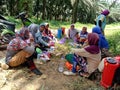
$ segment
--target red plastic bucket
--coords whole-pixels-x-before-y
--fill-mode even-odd
[[[62,29],[62,35],[65,35],[65,27],[60,28]]]
[[[119,64],[116,59],[112,59],[115,61],[112,61],[112,63],[107,60],[108,59],[107,57],[104,61],[104,67],[101,80],[100,83],[103,87],[107,88],[111,87],[114,76],[116,70],[119,66]]]

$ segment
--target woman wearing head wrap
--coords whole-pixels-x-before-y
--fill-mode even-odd
[[[102,53],[102,58],[105,57],[109,56],[109,51],[108,53],[109,48],[109,44],[106,38],[105,39],[105,35],[104,37],[100,29],[100,28],[101,27],[95,26],[94,28],[93,26],[92,33],[97,33],[99,36],[99,43],[98,43]]]
[[[47,36],[52,39],[53,37],[51,30],[49,28],[49,23],[45,23],[45,30],[43,32],[44,35]]]
[[[68,38],[74,41],[75,35],[79,32],[75,29],[75,25],[73,24],[71,24],[70,29],[68,31]]]
[[[48,42],[49,40],[49,38],[45,37],[43,34],[43,33],[45,29],[45,24],[43,23],[39,24],[41,25],[34,24],[30,24],[32,25],[28,26],[28,28],[33,37],[35,41],[36,46],[40,47],[43,51],[44,49],[44,47],[49,47],[50,46]]]
[[[103,10],[105,11],[101,11],[103,12],[97,17],[95,21],[95,25],[100,27],[103,34],[104,36],[104,31],[106,24],[106,16],[108,16],[110,12],[108,11],[110,10]]]
[[[37,33],[39,29],[39,25],[37,24],[32,23],[32,25],[31,23],[28,27],[28,29],[32,35],[35,40],[35,34]]]
[[[84,43],[87,38],[88,32],[87,31],[87,27],[82,27],[82,30],[80,32],[80,42],[83,46]]]
[[[83,63],[88,65],[86,65],[86,70],[84,65],[84,69],[83,68],[80,69],[83,69],[83,70],[79,70],[84,72],[80,73],[81,76],[83,76],[87,77],[96,70],[98,66],[101,59],[101,54],[100,50],[98,46],[99,36],[95,33],[89,33],[88,36],[88,40],[87,38],[88,45],[83,48],[79,49],[74,49],[72,50],[76,56],[86,57],[84,58],[86,58],[86,62]],[[76,66],[79,65],[82,67],[81,62],[77,62],[79,61],[75,58],[73,58],[73,66],[72,71],[65,71],[64,74],[67,75],[76,75]]]
[[[107,40],[106,39],[104,35],[103,37],[102,31],[101,33],[100,27],[96,26],[92,28],[92,33],[97,33],[99,36],[99,45],[100,49],[106,48],[104,49],[109,49],[109,45]]]
[[[43,32],[45,29],[45,25],[46,24],[42,23],[40,25],[32,23],[32,24],[28,26],[28,29],[32,35],[35,40],[35,34],[40,31]]]
[[[15,67],[20,65],[26,62],[26,64],[30,69],[31,71],[38,75],[41,75],[42,74],[36,67],[33,61],[34,50],[35,48],[33,43],[32,41],[34,40],[30,40],[31,42],[30,46],[29,44],[25,41],[29,39],[29,32],[27,28],[22,28],[22,30],[20,30],[20,31],[16,33],[16,37],[12,40],[10,42],[7,47],[6,61],[6,65],[7,64],[11,67]]]
[[[43,35],[43,33],[45,29],[45,24],[44,23],[40,24],[40,25],[39,29],[37,33],[35,33],[35,43],[39,45],[40,45],[40,49],[43,50],[47,50],[45,49],[51,46],[51,44],[49,42],[49,38]]]

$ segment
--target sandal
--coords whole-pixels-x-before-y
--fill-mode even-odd
[[[89,77],[89,73],[85,72],[81,72],[79,73],[81,77],[89,78],[87,77]]]
[[[83,77],[82,74],[84,72],[81,68],[80,70],[78,70],[79,75],[82,77]]]

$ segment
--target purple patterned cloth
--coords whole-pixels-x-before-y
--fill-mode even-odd
[[[60,44],[64,44],[66,42],[66,38],[62,38],[59,42]]]

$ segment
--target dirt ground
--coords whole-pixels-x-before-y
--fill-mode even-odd
[[[26,67],[22,66],[6,70],[4,70],[0,69],[0,90],[103,90],[103,88],[99,85],[99,81],[97,84],[95,81],[91,81],[82,77],[78,76],[80,75],[72,76],[67,76],[63,75],[63,73],[58,72],[58,65],[60,61],[60,59],[61,58],[52,56],[51,59],[51,61],[43,64],[41,65],[36,63],[36,60],[34,60],[38,69],[44,74],[42,76],[36,75],[30,72],[30,70]],[[0,58],[1,58],[5,57],[6,51],[7,50],[0,50]],[[65,66],[64,69],[65,70],[66,70]]]

